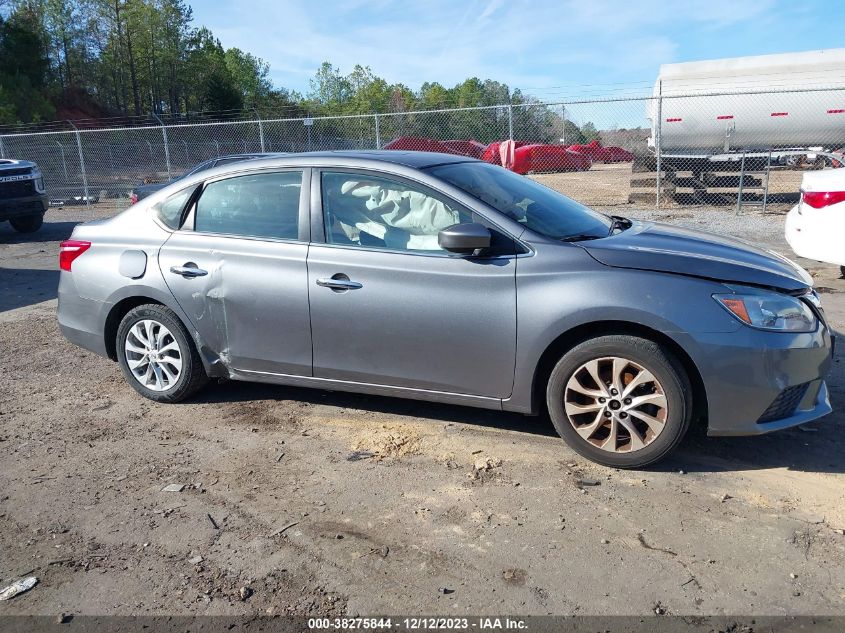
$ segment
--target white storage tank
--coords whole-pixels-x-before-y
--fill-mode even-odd
[[[662,65],[653,92],[654,96],[662,95],[661,120],[661,150],[663,155],[707,155],[729,151],[819,147],[831,150],[845,146],[845,49],[823,50]],[[657,99],[652,99],[647,104],[647,116],[651,121],[653,131],[648,145],[653,148],[658,117]]]

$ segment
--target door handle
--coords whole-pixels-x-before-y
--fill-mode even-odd
[[[316,280],[317,285],[335,290],[346,290],[359,289],[363,287],[361,283],[350,280],[347,278],[321,278]]]
[[[181,276],[185,278],[192,278],[204,276],[208,274],[207,271],[199,268],[194,264],[189,263],[183,266],[173,266],[170,268],[170,272]]]

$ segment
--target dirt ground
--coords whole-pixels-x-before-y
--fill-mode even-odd
[[[629,195],[631,191],[632,163],[619,163],[609,164],[595,163],[590,170],[579,172],[545,173],[533,175],[531,177],[589,206],[605,209],[611,209],[614,214],[623,209],[637,208],[636,204],[629,203]],[[797,192],[803,176],[802,170],[783,170],[773,169],[769,183],[769,194],[775,196],[782,194]],[[664,207],[680,208],[667,194],[662,201]],[[788,209],[787,205],[776,203],[769,206],[776,211],[783,211]],[[760,190],[750,190],[754,193],[761,194]],[[726,207],[733,206],[726,203]]]
[[[0,605],[0,614],[475,614],[487,612],[518,614],[845,614],[845,413],[845,374],[840,353],[829,378],[835,414],[806,427],[755,438],[708,438],[697,428],[671,459],[647,471],[619,471],[587,463],[557,438],[547,419],[393,399],[232,382],[208,387],[198,398],[181,405],[159,405],[143,399],[125,384],[116,364],[69,345],[56,327],[57,244],[81,221],[109,211],[67,208],[51,211],[41,232],[25,237],[0,224],[0,587],[29,573],[40,578],[36,588]],[[815,276],[834,327],[845,332],[845,282],[834,267],[805,261]],[[708,221],[690,213],[681,216],[691,223]],[[169,484],[185,485],[181,492],[162,491]]]

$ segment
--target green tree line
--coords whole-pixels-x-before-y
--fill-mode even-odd
[[[281,109],[295,105],[285,90],[275,89],[269,79],[269,64],[253,55],[236,48],[225,49],[209,29],[192,27],[192,9],[182,0],[7,0],[0,8],[0,122],[32,122],[52,120],[61,108],[103,116],[123,116],[166,115],[198,111],[230,112],[260,107]]]
[[[386,140],[401,134],[443,138],[473,138],[482,142],[506,138],[512,127],[515,138],[551,142],[564,137],[569,144],[591,139],[595,129],[590,123],[581,128],[524,94],[497,81],[472,77],[450,88],[428,80],[416,91],[402,83],[391,83],[373,73],[369,67],[358,65],[347,75],[327,61],[316,72],[305,95],[273,86],[268,62],[237,48],[225,48],[208,28],[194,26],[191,7],[183,0],[0,0],[0,124],[43,122],[67,117],[62,113],[95,118],[143,116],[184,117],[196,112],[213,112],[217,118],[283,117],[290,118],[379,113],[396,114],[385,119],[382,137]],[[512,109],[494,108],[437,115],[404,115],[411,112],[504,105],[512,103]],[[344,133],[339,122],[334,130],[324,126],[322,134]],[[374,134],[368,123],[360,133]]]

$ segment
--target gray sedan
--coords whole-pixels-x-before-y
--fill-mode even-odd
[[[143,396],[161,402],[183,401],[215,377],[403,397],[535,414],[546,410],[558,432],[576,451],[595,461],[617,467],[640,467],[662,458],[678,444],[693,421],[702,420],[711,435],[754,435],[810,421],[831,412],[824,377],[831,362],[833,338],[808,273],[784,257],[726,237],[597,213],[544,186],[499,167],[463,157],[430,153],[372,151],[309,153],[240,162],[195,174],[165,188],[113,218],[80,225],[61,247],[58,319],[63,333],[71,341],[118,362],[128,383]]]

